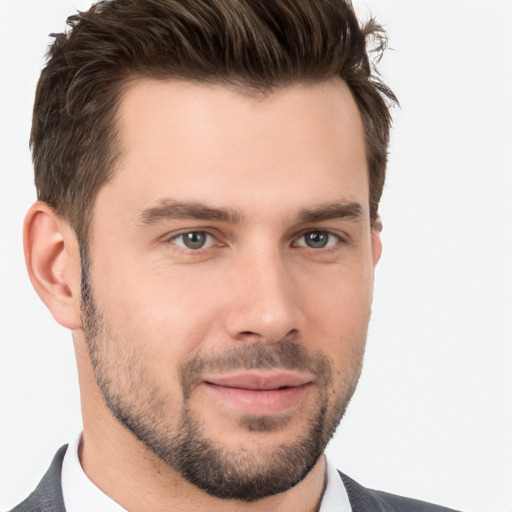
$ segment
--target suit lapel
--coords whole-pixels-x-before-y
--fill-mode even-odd
[[[25,501],[13,509],[11,512],[65,512],[65,508],[62,494],[61,477],[62,463],[67,447],[67,445],[60,448],[56,454],[47,472],[42,479],[37,487]]]
[[[393,509],[379,496],[359,484],[346,475],[338,471],[346,489],[352,509],[352,512],[393,512]]]

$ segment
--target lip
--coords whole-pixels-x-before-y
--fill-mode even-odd
[[[279,388],[298,387],[312,382],[313,378],[309,375],[303,375],[291,372],[280,371],[278,372],[248,372],[231,375],[214,376],[204,379],[206,383],[224,387],[263,391],[270,390],[278,390]]]
[[[247,372],[233,375],[213,376],[203,380],[203,384],[210,395],[221,401],[225,405],[233,407],[241,413],[253,415],[266,415],[282,413],[296,406],[303,400],[305,395],[313,384],[313,378],[309,375],[304,375],[283,371],[277,372]]]

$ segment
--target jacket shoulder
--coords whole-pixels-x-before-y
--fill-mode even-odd
[[[383,512],[458,512],[453,509],[448,508],[418,500],[395,495],[381,491],[369,489],[362,486],[343,473],[339,472],[345,486],[352,507],[354,512],[364,512],[368,511]]]
[[[457,512],[452,509],[418,500],[395,495],[380,491],[371,491],[378,495],[383,500],[391,506],[394,512]]]
[[[62,462],[67,448],[67,444],[58,450],[46,474],[33,492],[21,503],[12,509],[10,512],[65,512],[62,492],[61,479]]]

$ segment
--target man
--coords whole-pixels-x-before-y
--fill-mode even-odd
[[[374,22],[360,28],[350,5],[344,1],[250,0],[111,0],[69,19],[70,32],[57,35],[36,92],[32,139],[38,200],[27,214],[24,234],[27,265],[32,284],[57,321],[72,331],[77,356],[84,426],[76,445],[61,448],[38,488],[15,511],[38,510],[161,510],[442,511],[441,507],[365,489],[327,463],[323,453],[349,402],[360,374],[371,305],[374,269],[381,252],[378,206],[384,182],[390,121],[387,101],[396,101],[391,91],[371,74],[366,45],[371,38],[383,43],[382,31]]]

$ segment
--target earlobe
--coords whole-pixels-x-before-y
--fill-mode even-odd
[[[81,328],[80,307],[80,257],[76,237],[69,224],[59,216],[45,203],[37,201],[29,210],[25,218],[24,227],[24,249],[27,268],[31,282],[39,296],[49,309],[56,321],[71,330]]]

